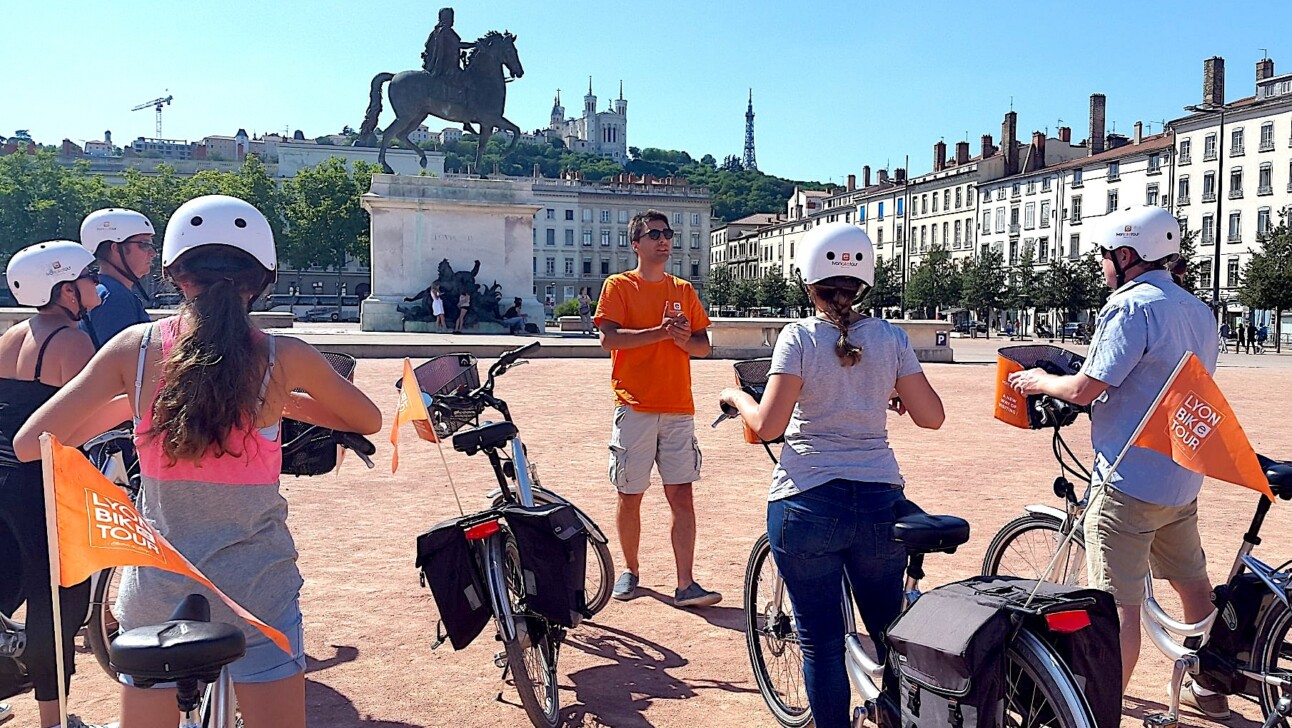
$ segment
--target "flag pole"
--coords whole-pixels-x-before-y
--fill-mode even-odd
[[[446,474],[458,508],[460,515],[464,515],[464,511],[457,491],[453,480],[451,470],[443,451],[441,441],[437,434],[435,442],[442,462],[446,470]]]
[[[1104,487],[1144,429],[1164,397],[1176,380],[1189,359],[1194,353],[1190,351],[1186,351],[1181,358],[1120,452],[1098,483],[1092,483],[1091,489],[1092,497],[1095,490]],[[1030,606],[1042,583],[1047,580],[1057,565],[1059,558],[1063,555],[1077,528],[1083,525],[1086,511],[1083,511],[1061,542],[1053,557],[1037,582],[1024,606]]]
[[[68,728],[66,671],[64,657],[62,621],[60,594],[61,569],[58,544],[57,521],[57,503],[54,483],[53,438],[47,431],[40,436],[45,515],[47,534],[47,546],[50,567],[54,647],[56,668],[57,694],[61,728]]]

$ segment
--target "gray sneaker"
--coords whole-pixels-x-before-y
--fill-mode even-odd
[[[716,592],[708,591],[694,581],[684,589],[675,590],[674,604],[678,607],[702,607],[716,605],[722,600],[722,595]]]
[[[614,599],[621,601],[627,601],[636,597],[637,588],[639,583],[639,577],[631,572],[625,571],[614,584],[612,595]]]
[[[10,704],[4,702],[0,702],[0,724],[4,724],[13,719],[15,715]]]
[[[1192,707],[1207,717],[1217,720],[1226,720],[1231,717],[1227,696],[1219,693],[1212,693],[1205,695],[1199,695],[1195,690],[1193,681],[1187,681],[1182,686],[1180,704]]]

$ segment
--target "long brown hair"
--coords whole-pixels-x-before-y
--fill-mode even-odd
[[[162,450],[172,466],[179,460],[198,460],[210,453],[216,457],[241,454],[230,447],[230,433],[237,427],[251,427],[260,407],[259,392],[267,362],[258,346],[253,346],[248,296],[254,301],[270,281],[270,274],[251,256],[232,247],[207,246],[187,253],[169,267],[166,273],[178,283],[188,284],[197,293],[183,302],[179,310],[179,331],[174,344],[162,364],[163,383],[153,404],[153,427],[146,435],[160,438]]]
[[[839,337],[835,345],[835,351],[843,367],[853,366],[861,361],[863,350],[848,339],[849,320],[853,310],[853,306],[865,293],[865,284],[852,278],[838,276],[825,279],[815,284],[807,284],[811,297],[820,307],[825,316],[839,331]],[[854,282],[860,286],[854,288]]]

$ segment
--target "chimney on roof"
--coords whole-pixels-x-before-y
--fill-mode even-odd
[[[1134,125],[1133,144],[1137,145],[1141,143],[1143,139],[1143,125],[1141,121],[1136,121]]]
[[[1262,81],[1274,77],[1274,63],[1272,59],[1268,58],[1264,58],[1256,63],[1256,80],[1258,84]]]
[[[1041,169],[1045,167],[1045,151],[1046,135],[1040,131],[1034,131],[1032,139],[1032,148],[1030,156],[1029,171],[1033,171]]]
[[[1090,96],[1089,126],[1090,130],[1088,142],[1089,146],[1088,155],[1092,156],[1104,152],[1105,138],[1106,99],[1104,94],[1095,93]]]
[[[1071,144],[1071,127],[1062,126],[1058,128],[1058,136],[1059,140]]]
[[[1005,157],[1004,174],[1007,176],[1019,173],[1017,141],[1017,114],[1013,110],[1005,115],[1002,127],[1002,150]]]
[[[887,184],[889,181],[889,175],[887,169],[880,169],[878,172],[878,183],[881,185]]]
[[[933,153],[934,157],[933,172],[941,171],[945,168],[946,156],[946,144],[941,140],[935,144]]]
[[[847,191],[851,192],[856,189],[856,174],[848,174],[847,177]]]
[[[105,144],[111,147],[112,142],[111,137],[111,133],[109,129],[104,132],[104,140]]]
[[[894,180],[896,184],[906,184],[906,168],[897,168],[894,172]]]
[[[862,172],[862,188],[868,188],[871,186],[871,169],[868,165],[864,165]]]
[[[1203,90],[1203,105],[1220,106],[1224,104],[1225,94],[1225,74],[1224,59],[1218,55],[1204,61]]]
[[[969,143],[966,141],[961,141],[956,143],[955,154],[955,160],[957,165],[963,165],[968,163],[970,155],[969,152]]]
[[[988,134],[981,135],[981,158],[985,159],[993,156],[995,152],[995,148],[993,144],[992,136]]]

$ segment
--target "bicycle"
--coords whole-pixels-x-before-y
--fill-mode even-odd
[[[1166,613],[1154,597],[1151,574],[1146,580],[1146,598],[1141,609],[1142,624],[1155,646],[1174,663],[1168,713],[1146,717],[1145,726],[1168,728],[1178,723],[1180,689],[1186,672],[1207,689],[1252,700],[1260,705],[1267,725],[1288,727],[1292,706],[1292,612],[1287,593],[1292,583],[1292,560],[1273,568],[1251,555],[1272,502],[1261,496],[1225,583],[1213,588],[1214,611],[1198,623],[1179,622]],[[1054,430],[1054,452],[1065,473],[1055,480],[1054,493],[1065,501],[1063,511],[1044,505],[1027,505],[1028,513],[1009,522],[996,534],[984,557],[983,574],[1041,579],[1052,561],[1059,566],[1058,583],[1084,584],[1086,569],[1084,535],[1080,527],[1089,498],[1090,486],[1080,499],[1066,473],[1090,480],[1090,475],[1063,442],[1060,429],[1075,420],[1079,407],[1042,395],[1034,405]],[[1275,497],[1292,501],[1292,464],[1257,455]],[[1063,452],[1075,462],[1064,462]]]
[[[454,449],[469,456],[484,453],[493,469],[499,488],[490,495],[491,507],[448,524],[464,534],[478,583],[482,586],[504,651],[495,656],[495,665],[511,675],[525,711],[534,726],[550,728],[561,722],[556,669],[566,630],[578,624],[576,620],[561,620],[540,612],[531,599],[530,572],[512,521],[516,507],[528,510],[545,503],[571,509],[579,527],[597,555],[599,585],[582,607],[582,617],[593,616],[608,600],[612,565],[605,539],[590,518],[555,493],[537,488],[534,470],[506,402],[494,395],[496,379],[524,361],[520,357],[540,346],[538,341],[504,353],[489,369],[486,381],[480,384],[474,357],[464,354],[434,358],[415,369],[419,389],[430,396],[429,409],[437,438],[451,437]],[[489,407],[504,416],[501,422],[479,422],[480,414]],[[433,647],[444,643],[442,635]]]
[[[772,558],[768,535],[764,533],[756,540],[749,557],[745,578],[744,602],[747,648],[759,691],[776,721],[786,728],[804,728],[812,723],[811,711],[801,682],[802,658],[792,606],[782,578]],[[1071,672],[1051,646],[1023,622],[1030,617],[1044,617],[1044,607],[1034,612],[1012,614],[1015,635],[1006,646],[1004,713],[1004,725],[1082,727],[1095,725],[1090,709]],[[925,554],[952,553],[969,539],[969,523],[954,516],[929,515],[909,500],[896,504],[891,540],[907,550],[902,606],[903,615],[919,597]],[[884,691],[885,665],[871,658],[864,648],[853,605],[853,595],[845,577],[843,608],[845,627],[845,665],[851,687],[861,696],[864,703],[853,710],[852,726],[860,726],[867,721],[878,723],[897,709]],[[738,386],[759,400],[767,381],[771,359],[755,359],[735,364]],[[712,427],[739,414],[724,404],[722,413]],[[762,442],[772,462],[778,461],[768,442]]]

